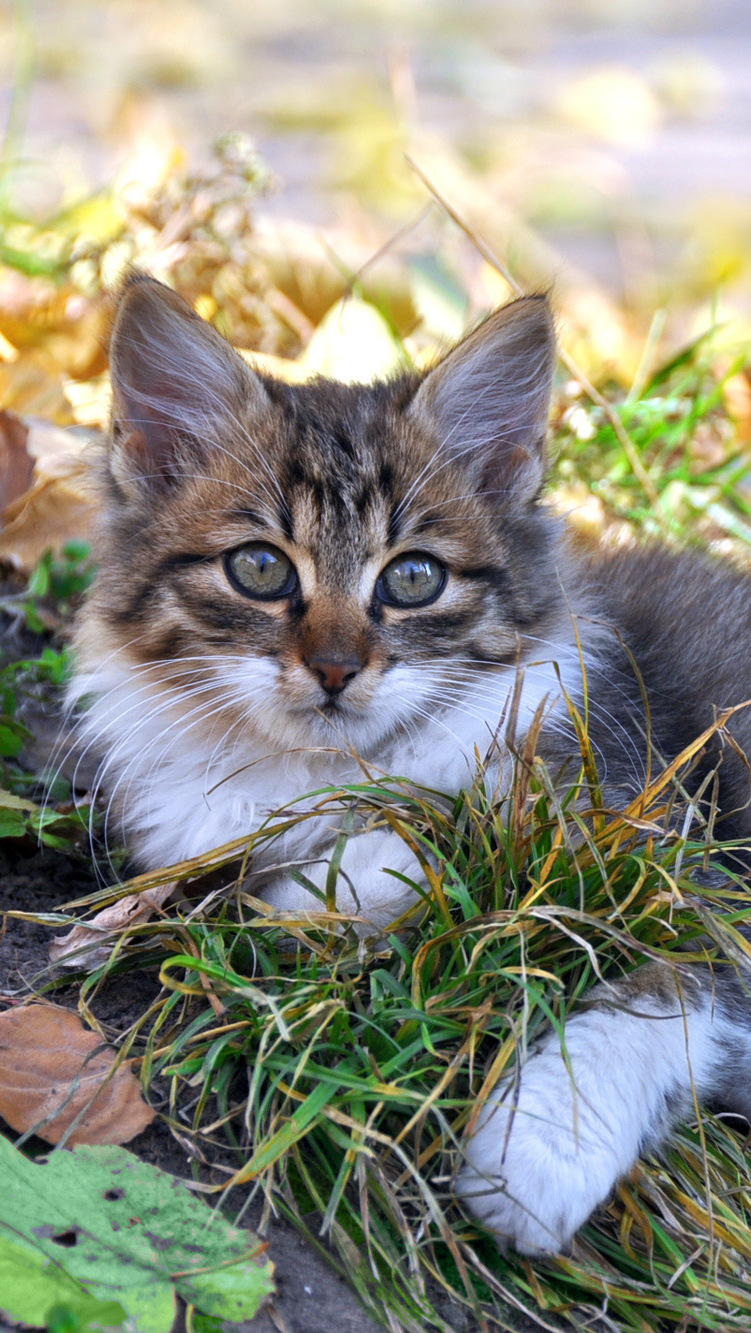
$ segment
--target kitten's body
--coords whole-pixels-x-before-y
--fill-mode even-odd
[[[452,795],[473,781],[479,756],[488,756],[487,785],[500,795],[510,776],[508,728],[520,742],[539,709],[545,717],[539,750],[564,783],[578,770],[581,755],[564,694],[584,712],[585,675],[590,735],[610,803],[622,805],[642,789],[649,746],[641,677],[649,699],[651,742],[658,756],[670,759],[712,723],[714,712],[751,698],[751,580],[723,566],[659,550],[576,557],[538,497],[544,473],[544,433],[554,351],[546,303],[536,297],[501,310],[428,375],[365,388],[324,383],[292,388],[259,378],[165,288],[139,278],[127,287],[113,337],[114,441],[105,472],[107,515],[100,576],[79,630],[77,695],[90,697],[83,733],[103,754],[102,779],[130,845],[147,865],[186,858],[248,834],[277,809],[316,789],[361,781],[361,764]],[[502,1089],[470,1144],[460,1190],[480,1217],[525,1250],[553,1249],[565,1242],[647,1143],[656,1143],[691,1103],[689,1064],[700,1094],[751,1110],[751,1037],[736,986],[723,982],[712,1003],[708,976],[691,973],[680,998],[668,970],[646,967],[569,1020],[565,1034],[578,1097],[557,1043],[551,1037],[525,1066],[513,1116]],[[418,900],[403,878],[421,883],[420,865],[406,843],[390,830],[353,830],[336,887],[338,906],[379,930]],[[253,863],[263,898],[286,911],[316,910],[318,901],[274,865],[291,858],[322,886],[336,835],[335,816],[299,824]],[[749,776],[735,747],[712,741],[703,768],[717,765],[727,835],[749,833]],[[751,754],[751,716],[741,709],[728,725],[737,747]],[[602,1063],[614,1040],[625,1059]]]

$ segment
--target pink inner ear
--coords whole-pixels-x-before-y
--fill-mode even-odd
[[[180,421],[182,409],[194,410],[199,406],[200,388],[185,375],[172,377],[155,372],[154,367],[148,364],[148,351],[145,347],[136,354],[132,348],[124,370],[121,364],[116,364],[113,370],[113,389],[115,401],[115,419],[147,431],[151,422],[167,425]]]
[[[113,423],[113,446],[128,468],[146,480],[158,483],[177,479],[186,469],[194,470],[197,458],[211,439],[218,419],[202,407],[197,386],[168,380],[162,376],[140,379],[133,375],[126,384],[114,382]]]
[[[173,478],[179,470],[177,466],[182,424],[183,439],[190,431],[191,411],[195,411],[196,399],[194,391],[159,374],[154,375],[140,357],[127,358],[133,363],[127,367],[125,383],[118,375],[116,367],[113,377],[113,430],[118,450],[134,469],[148,479]],[[187,392],[181,401],[183,386]]]
[[[547,303],[540,297],[523,298],[494,313],[427,374],[409,409],[429,424],[438,439],[439,453],[463,465],[482,489],[503,493],[513,502],[524,502],[536,496],[545,472],[545,441],[555,350],[553,326]]]
[[[147,478],[167,478],[175,474],[175,444],[174,433],[167,426],[155,423],[151,428],[129,430],[121,435],[118,441],[120,450],[126,455],[131,465]]]
[[[512,491],[529,476],[531,485],[539,473],[538,483],[543,479],[539,458],[542,446],[536,449],[526,445],[508,445],[489,457],[482,471],[482,486],[489,491]]]

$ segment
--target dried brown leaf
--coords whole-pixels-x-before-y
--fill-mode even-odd
[[[378,263],[373,263],[374,249],[371,243],[358,243],[348,232],[338,231],[325,235],[299,224],[269,220],[259,216],[256,220],[256,237],[266,270],[274,285],[313,327],[317,327],[328,310],[351,291],[350,273],[365,298],[381,309],[387,310],[400,337],[412,331],[419,319],[406,266],[391,254],[379,255]]]
[[[723,396],[728,412],[735,422],[739,441],[746,444],[751,438],[751,368],[747,367],[742,371],[726,379],[723,385]]]
[[[100,912],[88,923],[75,926],[66,935],[53,938],[49,951],[51,962],[69,967],[93,969],[102,965],[110,956],[113,944],[119,934],[132,926],[147,921],[169,898],[177,885],[173,882],[135,894],[128,895]]]
[[[26,492],[30,488],[34,467],[34,460],[30,455],[27,447],[29,431],[27,427],[18,415],[4,409],[0,413],[0,510]]]
[[[0,561],[29,574],[49,548],[57,555],[69,541],[89,541],[92,536],[97,509],[91,485],[90,470],[82,459],[71,461],[70,470],[63,476],[40,476],[32,488],[7,507],[3,515],[4,527],[0,539]]]
[[[73,427],[62,427],[37,416],[26,418],[25,423],[28,429],[28,451],[35,462],[34,481],[54,477],[64,477],[80,469],[84,454],[94,440],[98,439],[100,432],[91,428]]]
[[[61,425],[72,424],[73,418],[70,404],[64,391],[63,376],[49,356],[39,350],[23,351],[15,361],[0,362],[0,401],[6,409],[11,409],[22,415],[38,414]]]
[[[272,353],[252,352],[239,348],[239,353],[250,366],[262,373],[270,375],[287,383],[293,384],[302,383],[314,377],[316,372],[300,360],[294,360],[278,356]]]
[[[83,296],[74,286],[53,284],[45,280],[25,279],[19,274],[12,275],[6,272],[0,280],[0,333],[21,355],[21,360],[31,351],[42,352],[51,365],[63,374],[78,379],[87,378],[100,373],[106,366],[106,329],[110,311],[110,300],[104,293],[92,299]]]
[[[289,383],[300,383],[322,374],[344,382],[370,382],[377,378],[386,377],[403,367],[404,360],[403,351],[386,321],[374,305],[356,296],[350,296],[332,305],[321,321],[299,358],[293,361],[266,353],[241,351],[241,355],[256,369],[267,372]]]
[[[155,1114],[142,1098],[138,1081],[125,1065],[112,1072],[117,1057],[114,1050],[103,1045],[99,1036],[83,1025],[76,1013],[41,1002],[0,1013],[0,1113],[14,1130],[24,1133],[32,1130],[49,1143],[58,1143],[72,1124],[77,1122],[66,1140],[68,1144],[121,1144],[131,1140],[151,1123]]]

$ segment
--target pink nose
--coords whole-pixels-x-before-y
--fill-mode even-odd
[[[319,656],[314,656],[305,660],[308,667],[318,677],[323,688],[329,695],[333,696],[342,692],[351,679],[357,675],[363,666],[361,658],[339,658]]]

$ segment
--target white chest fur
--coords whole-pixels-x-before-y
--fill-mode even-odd
[[[74,694],[91,699],[82,724],[85,742],[104,754],[98,780],[129,844],[147,865],[158,866],[193,857],[253,832],[277,810],[312,808],[311,794],[365,781],[362,759],[375,779],[387,775],[452,796],[475,779],[478,760],[490,756],[486,781],[495,789],[504,784],[508,764],[503,739],[511,711],[515,714],[517,739],[525,734],[538,708],[553,712],[561,707],[561,675],[552,661],[531,661],[520,675],[514,667],[500,667],[453,689],[451,702],[433,698],[433,677],[423,680],[418,667],[398,667],[387,675],[366,716],[354,726],[325,725],[317,718],[314,738],[306,721],[286,716],[278,700],[273,665],[254,659],[236,659],[225,669],[224,690],[243,691],[253,703],[244,724],[228,717],[216,700],[216,678],[188,692],[157,683],[122,654],[77,677]],[[334,836],[331,817],[302,822],[269,848],[266,858],[303,860],[323,857]],[[381,923],[389,917],[389,904],[377,899],[394,897],[392,916],[399,913],[404,895],[395,881],[380,877],[377,891],[362,890]],[[567,690],[576,691],[579,662],[566,644],[558,655],[569,665],[563,674]],[[383,869],[389,848],[370,842],[366,861],[372,874]],[[397,871],[405,872],[404,855],[393,846]]]

